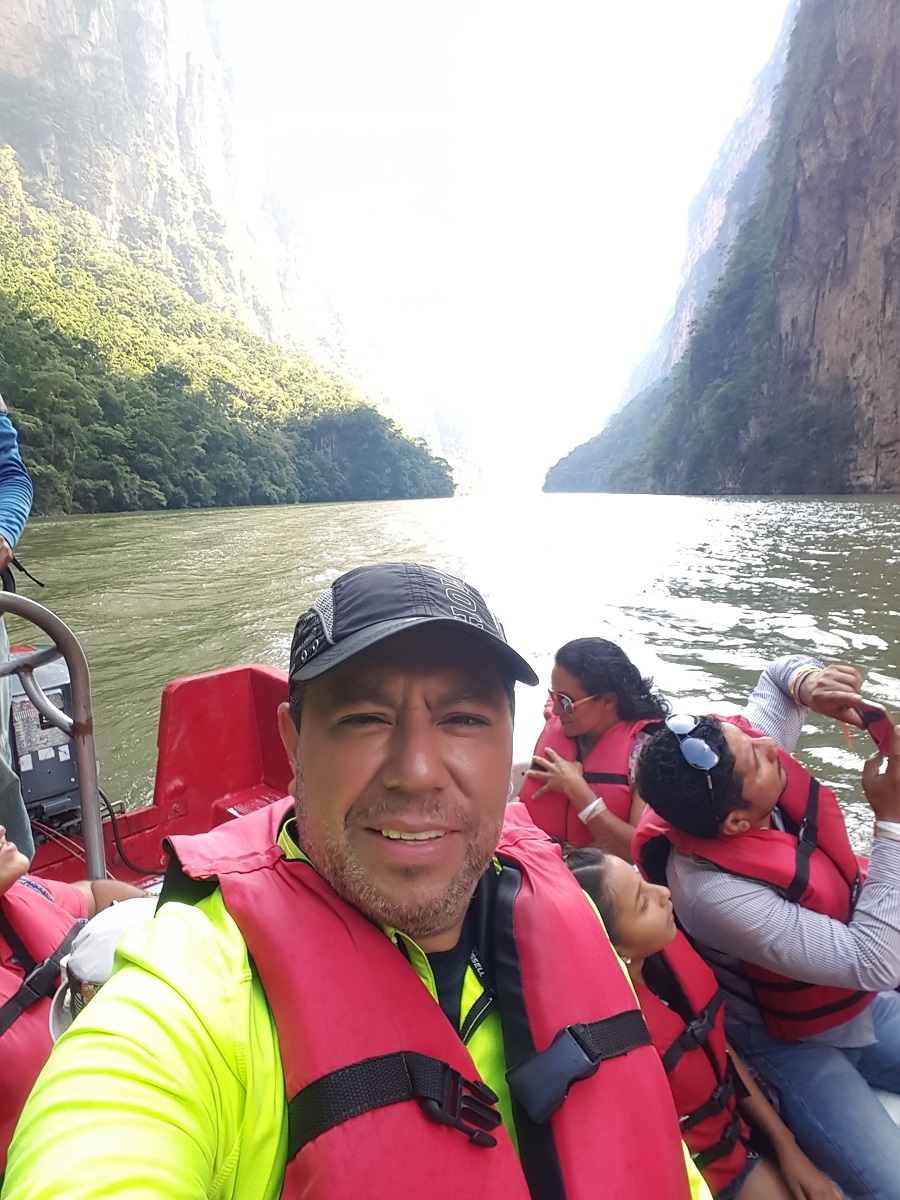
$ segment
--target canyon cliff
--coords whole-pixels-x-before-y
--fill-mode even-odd
[[[900,179],[897,169],[900,115],[896,100],[900,71],[900,18],[890,0],[801,0],[791,42],[786,73],[774,112],[771,147],[765,177],[731,250],[725,274],[694,321],[683,358],[669,375],[612,418],[604,432],[548,472],[547,488],[715,493],[887,492],[900,490],[900,360],[894,275],[900,254]]]
[[[753,82],[747,104],[729,132],[704,183],[690,205],[687,217],[687,243],[673,310],[650,349],[631,374],[620,407],[665,377],[682,358],[690,340],[692,325],[724,271],[733,243],[765,176],[775,96],[786,67],[787,54],[799,0],[792,0],[788,7],[777,44],[767,64]]]
[[[136,265],[160,270],[194,299],[242,320],[266,337],[313,352],[331,366],[341,366],[340,324],[319,284],[295,228],[268,186],[265,164],[248,126],[239,119],[238,86],[227,65],[230,32],[228,0],[3,0],[3,58],[0,64],[0,141],[15,149],[26,185],[39,201],[44,184],[99,219],[109,241],[125,246]]]

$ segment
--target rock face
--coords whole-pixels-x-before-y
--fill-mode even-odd
[[[892,0],[806,0],[798,33],[809,36],[816,21],[829,30],[803,112],[797,114],[796,143],[781,145],[773,167],[795,180],[777,260],[775,287],[780,352],[787,374],[810,389],[843,389],[855,411],[857,438],[845,451],[848,491],[900,491],[900,333],[897,302],[900,243],[900,14]]]
[[[784,74],[790,38],[800,0],[794,0],[787,9],[778,42],[767,64],[754,81],[748,102],[726,138],[704,184],[688,211],[688,238],[674,309],[650,350],[634,370],[622,398],[623,405],[664,377],[681,359],[689,343],[691,326],[723,272],[728,255],[742,222],[757,195],[765,173],[775,94]]]
[[[251,138],[235,120],[235,84],[224,63],[229,33],[225,0],[3,0],[3,54],[0,63],[0,140],[14,147],[28,182],[38,193],[44,180],[101,219],[108,238],[125,244],[138,264],[162,270],[196,299],[240,317],[264,335],[338,359],[340,335],[335,316],[316,286],[295,232],[267,186],[265,168]],[[306,339],[296,338],[296,329],[307,330]]]
[[[900,250],[900,16],[894,0],[801,0],[785,75],[773,114],[771,151],[760,191],[736,237],[723,277],[694,322],[685,353],[665,384],[645,390],[640,399],[647,417],[638,429],[625,418],[632,405],[613,417],[604,432],[548,472],[547,488],[715,493],[896,492],[900,490],[900,333],[896,292]]]

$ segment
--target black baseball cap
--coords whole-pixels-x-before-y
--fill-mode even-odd
[[[527,662],[508,645],[502,626],[487,606],[480,593],[462,580],[427,565],[415,563],[381,563],[357,568],[339,577],[297,621],[292,642],[289,675],[291,681],[304,681],[316,678],[360,652],[397,633],[425,624],[464,625],[469,633],[492,646],[512,678],[534,686],[539,678]]]

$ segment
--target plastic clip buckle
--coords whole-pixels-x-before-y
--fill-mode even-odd
[[[561,1107],[572,1083],[589,1078],[599,1070],[600,1059],[595,1060],[590,1057],[573,1033],[571,1027],[564,1027],[545,1051],[535,1053],[507,1073],[507,1079],[514,1095],[534,1124],[544,1124]]]
[[[51,958],[47,958],[37,965],[25,978],[23,982],[36,998],[41,999],[51,995],[56,989],[58,979],[60,972],[59,964]]]
[[[700,1015],[687,1025],[684,1032],[679,1040],[685,1047],[685,1052],[700,1048],[713,1029],[714,1023],[706,1010]]]
[[[448,1067],[443,1098],[439,1101],[431,1098],[420,1100],[426,1115],[437,1123],[457,1129],[465,1133],[474,1146],[491,1147],[497,1145],[497,1140],[489,1131],[494,1129],[502,1122],[502,1117],[494,1106],[498,1098],[492,1090],[480,1081],[468,1081],[459,1072]]]

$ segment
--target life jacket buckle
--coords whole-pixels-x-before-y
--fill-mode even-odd
[[[591,1058],[576,1037],[570,1025],[560,1031],[547,1049],[531,1055],[506,1073],[507,1079],[512,1092],[531,1120],[537,1124],[545,1124],[562,1105],[573,1082],[587,1079],[598,1071],[601,1060]]]
[[[471,1081],[462,1076],[459,1072],[447,1066],[444,1094],[440,1101],[432,1098],[419,1100],[427,1116],[439,1124],[455,1128],[465,1133],[474,1146],[491,1147],[497,1145],[497,1139],[489,1132],[502,1123],[502,1117],[495,1107],[498,1097],[488,1086],[479,1080]]]
[[[23,984],[38,1000],[49,996],[56,990],[60,972],[60,964],[51,957],[48,957],[34,967],[24,979]]]
[[[687,1025],[684,1032],[678,1040],[683,1047],[685,1052],[700,1048],[705,1042],[714,1028],[714,1018],[707,1009]]]

